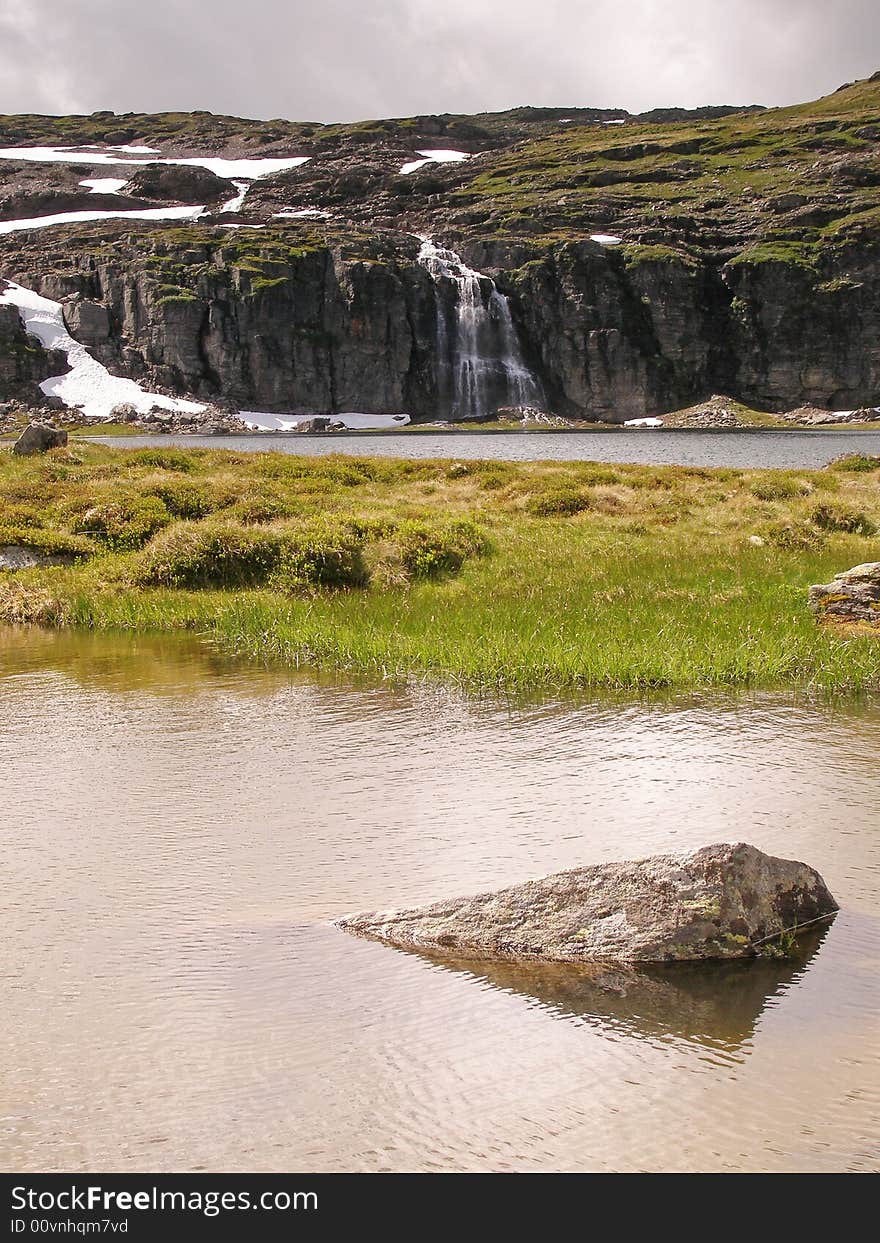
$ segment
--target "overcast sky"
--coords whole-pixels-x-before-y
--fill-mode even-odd
[[[147,0],[0,0],[0,112],[160,111],[202,109],[245,116],[329,121],[443,112],[500,110],[521,104],[620,107],[635,111],[663,105],[790,103],[811,99],[880,68],[880,4],[875,0]]]

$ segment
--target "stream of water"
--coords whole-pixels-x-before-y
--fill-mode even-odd
[[[417,261],[428,271],[436,285],[437,351],[440,397],[448,402],[454,419],[485,417],[501,407],[536,406],[542,402],[541,386],[524,361],[507,299],[489,277],[467,266],[458,254],[424,237]],[[451,301],[444,301],[443,291],[447,286],[452,293]]]
[[[470,700],[429,687],[344,682],[228,663],[193,642],[18,630],[0,631],[0,835],[3,847],[4,966],[0,988],[0,1168],[8,1170],[876,1170],[880,1165],[880,819],[877,796],[880,703],[819,704],[771,696],[512,704]],[[331,920],[354,909],[407,904],[502,885],[562,868],[733,839],[818,867],[843,910],[796,960],[587,976],[566,968],[433,961],[346,936]]]

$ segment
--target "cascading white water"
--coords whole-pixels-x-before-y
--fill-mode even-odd
[[[534,406],[542,404],[542,388],[524,361],[508,301],[489,277],[468,267],[458,254],[422,236],[418,262],[429,272],[437,287],[437,347],[441,394],[449,399],[453,419],[482,418],[503,406]],[[452,303],[441,295],[445,284],[449,284],[453,293]]]

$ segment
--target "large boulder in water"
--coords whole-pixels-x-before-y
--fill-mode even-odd
[[[338,921],[339,928],[401,947],[471,958],[584,962],[662,962],[749,957],[778,945],[780,935],[794,933],[833,914],[838,907],[819,874],[805,864],[769,856],[746,843],[710,845],[690,853],[584,867],[496,891],[415,908],[357,914]]]
[[[820,619],[834,618],[838,620],[856,622],[861,621],[880,626],[880,562],[862,564],[838,573],[830,583],[811,586],[809,590],[809,605]]]

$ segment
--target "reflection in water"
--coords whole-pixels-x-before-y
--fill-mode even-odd
[[[670,1037],[700,1044],[715,1043],[734,1053],[753,1036],[756,1024],[770,997],[779,997],[803,975],[828,929],[801,938],[797,953],[788,959],[692,963],[621,965],[489,961],[471,962],[424,953],[418,954],[452,971],[460,971],[511,994],[518,994],[568,1018],[581,1018],[602,1026],[610,1023],[623,1034],[664,1039]]]
[[[880,851],[876,792],[880,707],[876,700],[830,706],[769,696],[503,704],[416,685],[391,687],[230,664],[196,641],[0,631],[0,841],[4,862],[4,967],[0,985],[0,1169],[490,1169],[876,1169],[880,1110]],[[350,937],[329,922],[350,910],[408,905],[501,886],[588,863],[684,849],[736,838],[817,867],[844,908],[804,960],[596,973],[507,964],[452,965]]]

